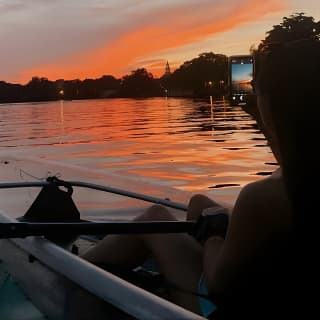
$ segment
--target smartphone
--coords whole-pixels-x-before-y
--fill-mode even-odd
[[[235,55],[229,57],[229,88],[230,94],[231,104],[235,105],[246,104],[248,95],[254,95],[252,83],[254,70],[254,61],[253,56],[249,55]]]

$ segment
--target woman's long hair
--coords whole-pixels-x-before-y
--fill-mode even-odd
[[[317,223],[319,190],[319,175],[320,163],[318,155],[320,120],[320,41],[316,39],[302,40],[283,43],[266,43],[255,52],[256,70],[256,84],[259,89],[259,94],[265,97],[268,102],[280,150],[281,164],[290,202],[292,207],[294,226],[294,248],[297,258],[293,267],[297,276],[292,279],[296,293],[295,308],[299,307],[299,312],[310,314],[315,304],[313,304],[314,296],[311,292],[314,284],[314,290],[318,289],[315,281],[318,277],[317,258],[318,246],[314,245],[319,242],[317,238],[319,227]]]
[[[265,45],[259,48],[255,55],[256,84],[259,89],[259,94],[265,96],[268,102],[279,145],[282,167],[290,199],[294,209],[294,217],[297,228],[304,229],[310,221],[309,216],[312,212],[305,212],[307,204],[313,204],[316,198],[312,198],[314,190],[310,183],[318,183],[315,178],[318,173],[318,159],[316,155],[320,124],[320,81],[320,40],[299,40],[286,43],[274,43]]]

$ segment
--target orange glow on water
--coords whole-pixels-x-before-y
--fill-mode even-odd
[[[227,191],[231,188],[216,188],[220,185],[240,186],[260,178],[258,173],[272,171],[276,168],[270,165],[274,160],[264,138],[253,126],[253,120],[238,108],[232,108],[217,102],[212,111],[209,102],[195,102],[190,99],[158,99],[116,99],[55,102],[2,107],[3,131],[0,141],[0,148],[43,159],[57,161],[67,165],[78,166],[99,172],[137,179],[142,182],[150,182],[156,185],[169,186],[192,192],[209,192],[216,193],[222,190]],[[35,176],[43,176],[46,172],[38,173],[28,172]],[[108,185],[114,181],[107,181]]]

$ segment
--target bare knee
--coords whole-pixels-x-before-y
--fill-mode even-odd
[[[193,196],[192,196],[189,202],[189,207],[197,206],[202,205],[205,203],[211,203],[212,201],[211,199],[206,196],[202,194],[197,194]]]
[[[154,205],[149,208],[148,208],[146,212],[134,219],[137,221],[170,221],[177,220],[166,208],[160,205]]]
[[[195,194],[197,195],[192,196],[189,202],[188,208],[187,219],[188,220],[196,220],[204,209],[207,208],[216,206],[220,205],[218,203],[204,195],[200,194]]]

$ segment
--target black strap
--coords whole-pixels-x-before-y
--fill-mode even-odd
[[[107,263],[102,263],[94,262],[94,264],[105,270],[110,272],[130,282],[141,284],[144,288],[146,286],[153,289],[162,287],[166,287],[167,289],[171,289],[185,293],[197,296],[211,301],[209,295],[202,294],[194,291],[179,287],[179,286],[166,280],[164,276],[157,272],[152,272],[143,268],[139,268],[138,271],[133,270],[129,268],[113,264]]]
[[[156,272],[151,272],[143,268],[139,268],[138,270],[134,270],[127,267],[121,266],[116,264],[100,262],[92,262],[97,266],[133,284],[142,288],[155,294],[159,294],[162,292],[164,281],[164,277],[160,274]]]
[[[50,176],[48,177],[47,177],[46,181],[52,183],[58,187],[58,186],[62,186],[66,188],[67,189],[67,193],[71,196],[73,193],[73,189],[72,185],[68,182],[60,179],[55,176]]]
[[[229,221],[229,216],[225,213],[217,213],[219,214],[207,215],[200,215],[196,222],[193,232],[191,234],[199,242],[203,243],[211,236],[219,236],[225,238],[228,227]]]

